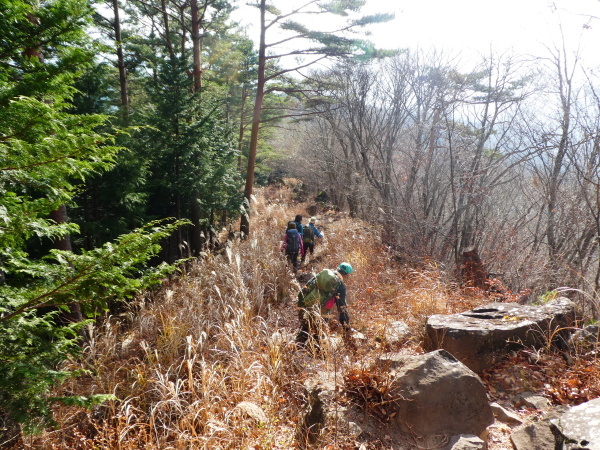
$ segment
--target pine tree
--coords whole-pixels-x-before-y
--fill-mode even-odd
[[[25,431],[35,431],[51,418],[51,403],[58,401],[88,405],[107,398],[103,396],[84,398],[50,398],[51,387],[71,374],[61,368],[61,362],[77,354],[80,348],[78,333],[81,323],[58,323],[57,314],[71,304],[94,304],[102,308],[108,300],[124,298],[160,280],[174,268],[164,265],[150,269],[145,263],[159,250],[159,240],[170,234],[178,224],[152,223],[99,248],[78,252],[46,248],[46,242],[59,240],[79,231],[74,223],[58,223],[48,218],[61,205],[73,204],[74,195],[85,177],[111,168],[120,149],[114,143],[114,134],[107,132],[107,117],[100,115],[79,115],[70,113],[74,79],[92,58],[85,31],[90,11],[85,0],[51,0],[36,5],[26,1],[12,0],[6,3],[0,22],[4,37],[0,44],[0,377],[0,414],[24,426]]]

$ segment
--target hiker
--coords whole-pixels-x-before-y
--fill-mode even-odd
[[[316,241],[316,238],[322,238],[323,236],[321,232],[317,228],[315,225],[316,220],[313,216],[309,219],[309,223],[307,227],[304,227],[303,238],[303,247],[304,247],[301,260],[301,264],[305,262],[306,254],[310,252],[311,256],[314,254],[314,249]]]
[[[301,236],[303,236],[304,228],[301,222],[302,222],[302,215],[298,214],[297,216],[296,214],[294,221],[296,224],[297,229]]]
[[[350,329],[349,323],[350,319],[347,309],[346,296],[346,287],[345,282],[353,270],[349,263],[343,262],[338,266],[337,270],[325,269],[311,279],[302,289],[298,295],[298,311],[300,326],[300,330],[296,338],[297,344],[305,344],[311,336],[318,348],[321,332],[321,328],[325,324],[322,316],[336,304],[339,315],[339,321],[346,331]]]
[[[292,265],[295,271],[299,265],[298,258],[299,254],[303,254],[303,244],[302,237],[297,228],[295,221],[289,221],[287,227],[286,234],[285,234],[281,248],[281,251],[284,251],[288,260]]]

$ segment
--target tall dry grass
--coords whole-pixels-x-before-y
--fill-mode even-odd
[[[305,396],[303,385],[307,378],[321,370],[333,371],[341,377],[349,371],[366,370],[378,355],[389,350],[382,335],[386,325],[395,320],[403,320],[412,328],[414,337],[404,351],[418,352],[422,326],[427,315],[452,310],[455,300],[442,272],[432,265],[417,271],[398,265],[381,246],[377,229],[338,212],[320,213],[318,226],[326,237],[317,243],[315,256],[294,275],[279,250],[286,223],[299,213],[306,215],[306,205],[293,203],[291,190],[270,188],[259,193],[253,206],[251,239],[231,241],[223,251],[194,262],[156,292],[143,293],[132,303],[126,316],[109,318],[95,327],[81,360],[71,362],[72,368],[86,370],[87,374],[62,386],[62,391],[84,395],[95,393],[113,393],[118,399],[91,411],[62,407],[55,410],[59,428],[37,436],[23,438],[22,446],[26,448],[131,449],[284,449],[299,448],[305,444],[301,427]],[[353,327],[366,336],[356,347],[326,346],[318,359],[293,345],[298,323],[295,304],[299,285],[295,275],[305,278],[327,267],[334,268],[342,261],[348,261],[356,269],[348,282],[348,300]],[[345,440],[334,431],[329,433],[330,442],[340,446]],[[333,322],[329,335],[340,336]]]

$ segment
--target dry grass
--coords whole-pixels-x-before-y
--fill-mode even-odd
[[[250,240],[233,242],[221,253],[196,262],[158,291],[139,296],[124,317],[112,318],[97,326],[81,361],[72,361],[72,367],[86,369],[89,374],[64,385],[61,390],[84,395],[91,393],[114,393],[118,399],[91,412],[72,408],[57,408],[56,413],[59,429],[25,439],[20,445],[25,448],[134,449],[299,449],[305,442],[299,430],[305,399],[303,384],[308,377],[320,370],[334,371],[342,376],[368,369],[377,356],[390,350],[384,339],[384,329],[391,321],[402,320],[411,328],[413,338],[399,350],[408,353],[419,353],[423,326],[427,316],[438,313],[452,313],[488,301],[481,293],[466,295],[449,282],[443,271],[431,263],[416,270],[396,264],[380,245],[377,229],[336,212],[320,213],[318,226],[326,238],[317,243],[315,258],[299,270],[298,277],[306,277],[326,267],[335,268],[342,260],[351,263],[355,270],[348,282],[351,325],[365,334],[366,339],[358,348],[342,347],[325,349],[321,358],[314,359],[294,345],[297,322],[295,303],[299,284],[279,250],[285,224],[298,213],[305,215],[306,205],[293,204],[291,190],[269,188],[257,195],[252,220],[253,232]],[[320,444],[332,448],[354,448],[333,430]],[[237,405],[249,401],[259,408],[256,413]],[[337,335],[334,322],[329,333]]]

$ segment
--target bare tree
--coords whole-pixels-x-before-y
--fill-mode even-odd
[[[472,246],[481,247],[487,239],[487,229],[491,219],[489,205],[494,203],[496,189],[512,180],[511,169],[533,156],[532,150],[523,146],[514,129],[515,123],[521,118],[521,106],[529,94],[527,79],[523,74],[523,67],[509,55],[489,55],[472,73],[465,75],[451,74],[451,79],[456,86],[451,108],[445,117],[447,137],[446,142],[450,169],[451,211],[445,222],[450,225],[446,242],[447,249],[442,249],[442,256],[450,249],[456,265],[463,250]],[[496,215],[503,209],[495,207]]]
[[[312,99],[312,106],[326,124],[320,134],[327,164],[320,168],[326,174],[333,158],[347,163],[334,165],[338,188],[347,194],[345,200],[352,210],[350,197],[359,199],[356,211],[364,210],[369,218],[379,217],[384,229],[384,242],[392,247],[458,264],[458,258],[463,249],[493,241],[502,227],[510,227],[503,218],[518,213],[513,203],[507,201],[499,208],[497,196],[508,195],[508,185],[521,175],[515,168],[534,154],[515,133],[515,123],[521,115],[521,105],[531,93],[517,63],[508,57],[486,59],[473,73],[461,74],[452,64],[452,59],[436,53],[408,52],[376,66],[342,66],[313,77],[320,86],[318,99]]]
[[[582,91],[577,80],[580,62],[577,52],[572,55],[568,52],[564,43],[548,50],[549,56],[541,60],[546,91],[543,97],[544,104],[530,122],[531,133],[528,137],[531,146],[537,150],[536,158],[530,162],[530,169],[533,176],[538,197],[536,202],[539,206],[538,219],[534,233],[532,252],[545,252],[545,262],[544,285],[550,289],[557,286],[566,284],[573,285],[579,276],[575,275],[574,266],[578,266],[575,248],[586,233],[579,228],[580,220],[586,216],[582,211],[585,207],[578,197],[578,190],[574,176],[573,159],[568,157],[581,145],[580,121],[577,115],[577,104],[580,100]]]

